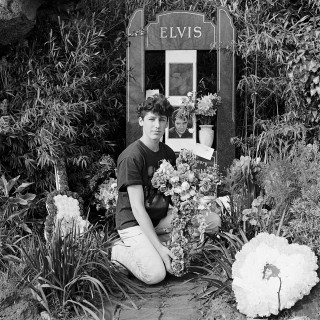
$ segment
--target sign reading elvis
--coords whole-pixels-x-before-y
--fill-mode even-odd
[[[165,27],[161,26],[160,29],[160,38],[164,39],[165,38],[173,38],[171,39],[177,38],[177,37],[182,39],[184,37],[189,38],[187,39],[194,38],[200,38],[202,35],[201,28],[200,26],[190,27],[191,26],[185,27],[187,26],[181,27],[180,26],[174,27]]]
[[[157,15],[156,20],[149,23],[146,28],[146,35],[145,50],[193,50],[197,49],[204,50],[212,50],[215,45],[215,24],[211,21],[206,21],[203,14],[196,12],[182,12],[177,11],[173,12],[165,12]]]

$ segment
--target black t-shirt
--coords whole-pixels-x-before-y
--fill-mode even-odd
[[[118,197],[116,215],[116,228],[119,230],[138,225],[138,223],[133,214],[127,191],[127,187],[131,185],[142,185],[144,193],[145,208],[149,215],[154,226],[156,226],[162,218],[166,216],[169,204],[169,197],[165,197],[156,189],[152,187],[151,180],[154,173],[159,167],[161,160],[166,159],[173,165],[175,165],[176,156],[173,150],[165,144],[160,142],[159,147],[159,151],[154,152],[147,147],[144,143],[139,140],[137,140],[127,147],[120,155],[117,162],[117,175]]]

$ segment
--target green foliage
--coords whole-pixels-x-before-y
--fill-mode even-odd
[[[99,309],[106,301],[121,302],[115,300],[116,294],[120,292],[129,300],[128,291],[137,295],[136,291],[139,287],[118,271],[117,267],[111,264],[110,259],[110,249],[114,241],[110,238],[105,238],[103,234],[94,229],[79,237],[76,231],[72,232],[66,237],[62,238],[58,227],[50,246],[46,246],[40,237],[34,236],[28,241],[26,241],[22,249],[23,253],[22,261],[26,264],[26,267],[30,274],[30,286],[41,303],[46,310],[55,316],[63,314],[70,314],[74,313],[78,315],[84,313],[91,316],[95,319],[100,319]]]
[[[252,157],[260,157],[266,164],[273,155],[278,154],[280,158],[290,156],[291,152],[295,150],[295,146],[302,141],[305,141],[307,136],[307,130],[296,112],[290,112],[288,113],[277,117],[273,120],[258,120],[256,124],[258,133],[260,134],[252,135],[246,139],[234,138],[233,143],[241,149],[242,153],[247,154]]]
[[[311,239],[317,239],[318,235],[316,228],[317,221],[315,217],[318,200],[313,193],[318,189],[320,161],[319,149],[317,144],[307,144],[298,141],[286,155],[276,152],[270,156],[268,163],[259,163],[258,169],[252,176],[250,180],[254,182],[255,190],[259,190],[259,194],[255,193],[248,194],[248,183],[243,178],[244,174],[245,162],[237,160],[231,168],[224,182],[227,188],[230,207],[224,209],[222,213],[222,230],[227,231],[232,230],[237,235],[245,234],[246,238],[250,239],[260,232],[266,232],[289,237],[294,242],[302,238],[302,230],[307,230],[308,223],[314,224],[314,229],[310,225],[309,235]],[[249,163],[250,157],[246,157]]]
[[[238,236],[228,232],[221,232],[215,235],[207,235],[205,243],[203,244],[203,248],[201,266],[197,266],[195,269],[200,271],[201,278],[208,283],[205,292],[198,297],[205,298],[208,302],[223,293],[232,294],[232,265],[235,259],[236,253],[241,250],[243,245],[247,240],[244,234]]]
[[[239,58],[237,62],[239,72],[238,77],[239,101],[238,106],[238,133],[243,142],[255,149],[264,144],[264,132],[269,133],[268,129],[260,126],[259,119],[267,120],[292,111],[296,112],[296,116],[291,119],[291,126],[304,126],[308,129],[307,136],[311,141],[318,136],[317,100],[319,51],[319,20],[318,16],[319,6],[315,1],[291,1],[283,0],[279,1],[255,0],[246,1],[238,0],[236,1],[225,1],[231,13],[237,30],[238,39],[234,47]],[[276,129],[280,129],[278,119],[274,123]],[[298,133],[299,128],[291,128]]]
[[[30,204],[35,200],[35,195],[31,193],[25,193],[25,190],[32,184],[26,182],[19,184],[19,175],[15,178],[8,180],[2,174],[0,181],[0,269],[6,269],[8,261],[16,261],[19,251],[19,243],[24,233],[32,233],[31,229],[26,225],[26,216],[30,208]]]
[[[303,196],[300,198],[294,200],[291,208],[290,209],[290,213],[293,217],[288,224],[284,229],[286,236],[290,238],[292,242],[309,246],[319,257],[320,253],[320,236],[319,232],[320,218],[319,202],[318,200],[319,195],[318,186],[313,188],[307,192],[303,192]]]
[[[224,208],[222,215],[222,230],[228,232],[231,230],[238,230],[241,228],[242,220],[242,211],[245,209],[250,208],[253,201],[260,193],[259,174],[261,170],[261,166],[260,159],[252,159],[248,156],[244,157],[242,156],[239,160],[235,158],[226,175],[222,180],[222,185],[223,189],[228,195],[230,208]]]
[[[3,125],[0,130],[0,162],[7,172],[13,175],[15,171],[19,171],[23,177],[28,177],[28,181],[36,181],[35,188],[41,191],[53,189],[53,179],[52,166],[56,158],[65,157],[68,165],[84,168],[104,153],[116,153],[119,148],[123,148],[124,137],[118,134],[119,130],[124,123],[125,111],[125,83],[126,75],[124,58],[126,43],[124,28],[125,17],[124,6],[119,2],[107,0],[103,1],[83,1],[78,5],[78,10],[62,17],[58,16],[50,21],[50,25],[41,19],[25,45],[14,47],[0,63],[0,101],[2,101],[0,118]]]
[[[300,155],[293,160],[294,165],[297,169],[297,178],[300,191],[299,197],[295,197],[288,211],[288,214],[290,218],[288,222],[284,227],[284,233],[290,238],[292,242],[308,245],[319,255],[319,229],[320,221],[319,206],[320,196],[319,192],[320,178],[320,158],[319,147],[316,143],[312,145],[301,146],[296,152]]]
[[[25,182],[17,186],[20,175],[8,181],[6,179],[2,174],[0,182],[0,205],[1,221],[5,222],[9,222],[16,223],[16,225],[22,227],[25,231],[29,232],[29,230],[23,222],[23,218],[26,214],[30,207],[30,203],[35,199],[35,194],[29,193],[24,193],[25,189],[29,187],[32,183]]]

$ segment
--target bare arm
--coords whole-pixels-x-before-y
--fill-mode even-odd
[[[166,269],[169,273],[172,273],[171,262],[171,258],[174,258],[174,256],[169,249],[162,244],[158,238],[151,220],[145,208],[144,203],[144,197],[143,190],[141,185],[133,185],[127,187],[127,189],[134,217],[135,217],[143,232],[147,237],[158,252],[162,259],[165,265]]]

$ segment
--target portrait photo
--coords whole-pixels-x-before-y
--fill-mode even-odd
[[[179,152],[182,149],[186,149],[193,150],[196,145],[196,120],[194,115],[189,119],[185,118],[181,118],[178,113],[178,106],[169,119],[168,127],[166,128],[165,137],[165,143],[171,147],[175,152]]]
[[[181,117],[178,112],[180,108],[176,108],[176,109],[173,113],[171,118],[169,120],[169,130],[168,137],[172,139],[192,139],[193,137],[194,128],[193,127],[193,123],[192,119],[188,119],[185,117]]]
[[[193,64],[191,63],[170,63],[169,66],[169,96],[183,96],[187,95],[188,92],[193,91]]]

